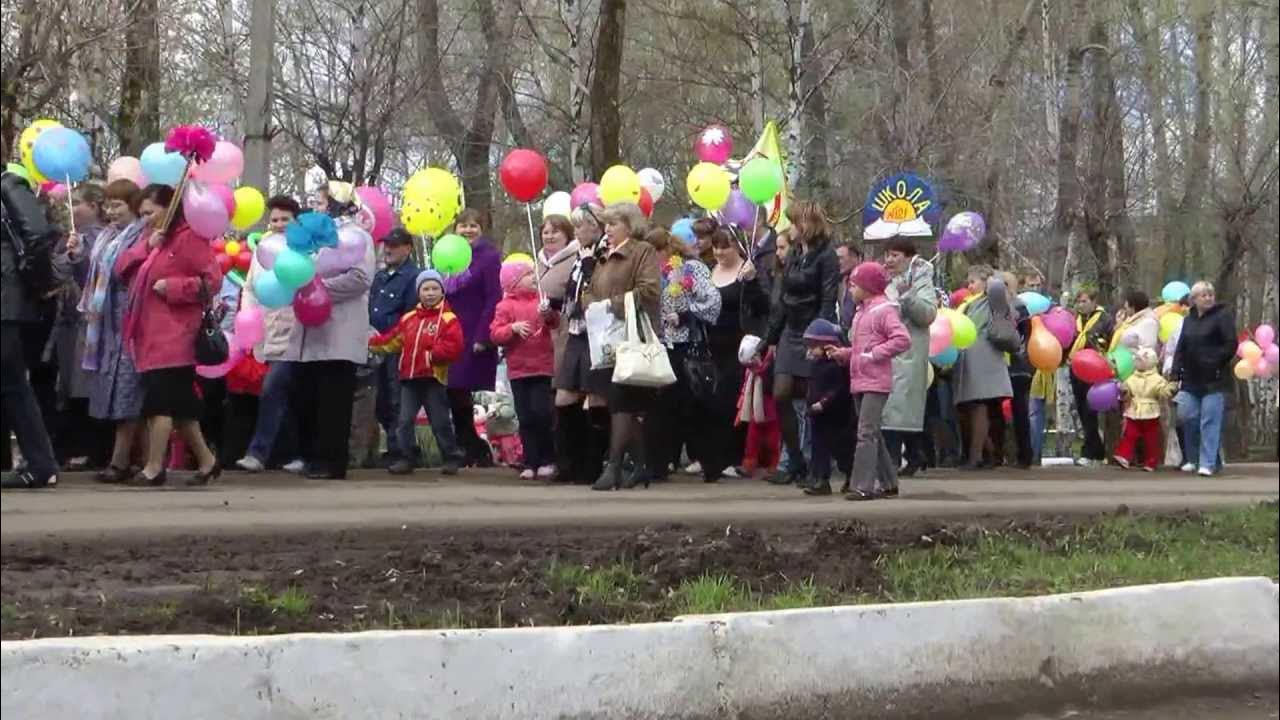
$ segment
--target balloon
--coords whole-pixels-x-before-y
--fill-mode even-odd
[[[500,164],[499,173],[500,181],[509,195],[519,202],[530,202],[540,196],[548,182],[548,170],[545,158],[534,150],[519,148],[509,152]]]
[[[948,221],[938,242],[938,251],[967,251],[977,246],[985,238],[986,228],[985,220],[978,212],[966,211],[955,214]]]
[[[261,219],[265,211],[265,200],[261,192],[255,188],[248,186],[241,186],[234,191],[234,211],[231,218],[232,227],[241,231],[247,230]]]
[[[1116,378],[1122,382],[1132,375],[1134,371],[1134,357],[1132,352],[1127,347],[1121,346],[1110,353],[1108,359],[1114,371]]]
[[[1121,394],[1119,384],[1111,379],[1094,384],[1087,393],[1087,403],[1092,410],[1101,413],[1114,411],[1119,408]]]
[[[349,267],[362,262],[367,255],[368,243],[371,238],[362,231],[354,227],[344,226],[338,233],[338,246],[334,249],[338,252],[346,266]]]
[[[1240,359],[1235,365],[1233,370],[1235,377],[1241,380],[1247,380],[1253,378],[1255,374],[1255,363],[1247,359]]]
[[[953,331],[952,344],[957,350],[963,350],[973,345],[977,338],[977,330],[972,320],[962,313],[951,309],[941,309],[938,314],[946,317],[952,326]]]
[[[732,154],[733,142],[728,130],[723,124],[713,124],[701,131],[695,141],[694,149],[700,161],[717,165],[721,165],[727,161]]]
[[[244,166],[244,161],[241,149],[233,143],[225,140],[218,140],[215,145],[213,153],[206,162],[198,163],[192,168],[191,176],[209,183],[217,183],[230,184],[242,175]]]
[[[571,196],[568,192],[558,191],[549,195],[543,203],[542,216],[544,220],[552,216],[561,216],[567,219],[571,216],[573,206]]]
[[[1262,349],[1254,342],[1250,340],[1243,340],[1238,346],[1237,355],[1241,358],[1254,361],[1262,357],[1263,353]]]
[[[1164,302],[1169,303],[1178,303],[1184,298],[1190,294],[1190,288],[1185,282],[1179,281],[1171,281],[1164,286],[1161,292],[1161,297]]]
[[[463,191],[456,177],[442,168],[429,167],[415,173],[405,185],[401,219],[406,229],[413,234],[437,237],[445,231],[463,206]]]
[[[1044,327],[1055,336],[1063,350],[1070,348],[1075,338],[1076,330],[1076,320],[1070,311],[1059,306],[1052,308],[1042,316]]]
[[[22,166],[26,169],[30,178],[37,186],[49,179],[41,174],[35,164],[33,157],[35,142],[43,132],[49,129],[62,127],[61,123],[47,118],[36,120],[21,133],[19,145],[19,153]]]
[[[599,198],[606,205],[623,202],[634,203],[638,204],[641,196],[642,188],[639,176],[630,168],[624,165],[614,165],[606,170],[601,179],[599,186]]]
[[[219,237],[226,231],[230,215],[224,201],[211,187],[199,182],[192,182],[185,186],[182,200],[183,214],[188,225],[201,237],[211,240]]]
[[[150,182],[175,187],[181,181],[187,162],[179,153],[170,153],[165,151],[163,143],[152,143],[145,148],[140,156],[140,164],[145,175]]]
[[[938,354],[930,356],[930,361],[940,367],[944,368],[952,366],[958,360],[959,352],[953,345]]]
[[[294,294],[293,290],[281,284],[274,271],[269,270],[264,272],[254,274],[252,286],[255,297],[260,304],[270,309],[282,308],[290,303]]]
[[[107,169],[107,181],[111,182],[122,179],[131,181],[140,188],[144,187],[149,184],[139,159],[131,156],[121,156],[113,161]]]
[[[1044,372],[1053,372],[1061,365],[1063,353],[1063,347],[1053,333],[1048,330],[1039,316],[1032,316],[1031,321],[1031,330],[1028,340],[1028,357],[1033,367]]]
[[[954,334],[954,329],[949,319],[941,315],[937,315],[929,327],[930,338],[929,347],[929,355],[934,356],[941,353],[951,346]]]
[[[265,270],[273,270],[277,255],[288,247],[285,237],[279,233],[271,233],[258,241],[255,251],[258,262]]]
[[[443,207],[439,202],[433,199],[427,199],[414,202],[406,200],[401,211],[401,220],[406,230],[415,235],[438,237],[448,229],[449,225],[457,214],[457,210]]]
[[[371,186],[360,186],[354,189],[361,202],[371,213],[373,217],[373,225],[369,233],[375,242],[381,241],[394,226],[394,213],[390,202],[386,195],[380,188]]]
[[[440,238],[432,248],[431,257],[432,264],[435,269],[444,274],[452,274],[461,273],[469,267],[472,257],[472,248],[465,238],[455,234],[451,234]]]
[[[207,379],[216,379],[225,376],[243,358],[244,354],[240,338],[224,332],[229,350],[227,359],[216,365],[196,365],[195,370],[198,375]]]
[[[504,263],[514,263],[512,262],[524,263],[530,265],[534,265],[534,259],[528,254],[521,252],[513,252],[505,258]]]
[[[236,314],[234,320],[234,331],[238,344],[242,347],[251,347],[261,342],[265,337],[265,314],[260,306],[248,306],[240,309]]]
[[[235,211],[235,200],[233,191],[226,185],[218,183],[209,183],[207,188],[222,201],[227,212],[228,219],[234,215]]]
[[[231,256],[221,253],[215,255],[215,260],[219,267],[220,272],[225,275],[232,271],[234,264],[234,260]]]
[[[1265,379],[1272,377],[1274,373],[1274,367],[1263,358],[1259,358],[1253,363],[1254,371],[1254,376],[1258,378]]]
[[[1051,300],[1042,294],[1030,291],[1026,291],[1017,296],[1023,303],[1030,315],[1034,316],[1042,314],[1049,310],[1051,306]]]
[[[238,255],[241,249],[241,245],[238,241],[232,240],[230,241],[223,242],[222,249],[227,255],[234,256]],[[215,250],[218,244],[215,241]]]
[[[660,172],[652,168],[644,168],[637,173],[643,189],[648,190],[653,202],[657,202],[661,199],[665,192],[665,181]]]
[[[672,225],[671,230],[672,235],[682,240],[686,245],[693,246],[696,242],[696,238],[693,229],[694,220],[686,217],[678,220]]]
[[[58,201],[65,201],[69,190],[66,184],[59,182],[46,181],[44,188],[44,192],[52,199]]]
[[[648,190],[642,187],[641,190],[641,194],[637,204],[643,215],[647,218],[651,216],[654,208],[654,203]]]
[[[781,167],[778,163],[763,157],[756,157],[745,164],[741,169],[738,176],[739,187],[747,198],[757,205],[764,204],[776,196],[783,188],[784,180]]]
[[[314,264],[315,274],[321,277],[331,277],[349,269],[352,263],[346,263],[340,252],[334,248],[323,248],[316,253]]]
[[[961,287],[952,292],[949,296],[949,307],[953,308],[957,308],[969,297],[970,293],[967,287]]]
[[[1267,347],[1264,351],[1264,359],[1273,367],[1280,365],[1280,345],[1274,345],[1274,344]]]
[[[45,177],[59,181],[80,182],[88,177],[92,156],[88,142],[79,132],[65,127],[50,128],[39,134],[33,146],[32,159],[36,168]]]
[[[295,316],[302,325],[309,327],[320,326],[330,318],[332,311],[332,301],[329,294],[322,281],[318,277],[312,279],[306,284],[299,288],[293,299],[292,304]]]
[[[1168,342],[1176,331],[1181,327],[1184,319],[1182,315],[1174,312],[1170,312],[1163,315],[1159,321],[1159,326],[1158,337],[1161,342]]]
[[[587,182],[582,183],[575,187],[571,194],[571,206],[574,210],[584,205],[603,206],[603,202],[600,197],[599,186],[595,183]]]
[[[744,229],[749,229],[753,227],[757,216],[757,206],[750,201],[739,189],[732,189],[728,199],[720,210],[721,217],[726,222]]]
[[[1257,344],[1264,349],[1273,345],[1276,337],[1276,330],[1270,325],[1266,324],[1262,324],[1255,329],[1254,338]]]
[[[686,187],[691,200],[704,209],[710,211],[716,211],[721,209],[729,199],[731,190],[731,179],[729,173],[719,166],[706,161],[695,166],[687,176]]]
[[[236,255],[234,265],[237,270],[242,273],[247,273],[250,269],[253,257],[253,252],[247,249],[243,249]]]
[[[1074,354],[1071,358],[1071,370],[1073,375],[1084,383],[1092,385],[1104,382],[1113,378],[1115,374],[1113,369],[1106,359],[1098,352],[1091,348],[1084,348]]]
[[[311,258],[291,248],[287,248],[276,256],[274,272],[280,284],[286,288],[294,290],[310,282],[316,273],[315,264]]]

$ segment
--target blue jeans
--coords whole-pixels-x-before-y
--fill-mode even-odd
[[[273,447],[289,409],[289,395],[296,363],[288,362],[271,362],[264,380],[259,403],[257,422],[247,455],[257,459],[265,465],[269,462]]]
[[[1029,408],[1030,440],[1033,462],[1042,457],[1043,443],[1047,425],[1047,401],[1042,398],[1031,398]]]
[[[808,411],[808,403],[804,398],[793,400],[793,407],[797,417],[797,425],[800,444],[804,458],[804,464],[807,465],[812,456],[810,440],[810,421]],[[798,469],[793,461],[784,441],[779,464],[779,469],[790,472]]]
[[[417,448],[416,419],[419,409],[425,409],[429,423],[445,464],[460,464],[463,458],[456,441],[447,388],[432,377],[402,380],[399,384],[401,395],[399,406],[400,414],[398,425],[399,447],[407,450]]]
[[[1185,444],[1183,448],[1184,462],[1194,464],[1201,468],[1217,469],[1220,449],[1222,424],[1225,406],[1225,395],[1221,392],[1208,393],[1202,396],[1197,396],[1189,392],[1183,391],[1177,394],[1174,400],[1177,411],[1178,421],[1183,425]]]

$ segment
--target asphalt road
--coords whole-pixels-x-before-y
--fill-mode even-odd
[[[411,525],[437,527],[524,527],[550,525],[644,525],[658,522],[741,523],[756,521],[818,521],[842,518],[883,519],[1112,511],[1122,504],[1134,510],[1172,510],[1228,506],[1276,499],[1280,492],[1277,464],[1231,465],[1223,475],[1205,479],[1173,472],[1149,474],[1116,470],[1061,467],[967,473],[934,470],[928,477],[903,480],[901,498],[855,504],[838,497],[808,498],[792,487],[774,487],[758,481],[728,480],[709,485],[688,477],[643,489],[600,493],[584,487],[522,483],[509,471],[464,471],[460,476],[445,479],[428,470],[403,479],[378,471],[360,471],[345,481],[310,481],[285,474],[227,474],[211,487],[190,489],[178,486],[150,489],[97,485],[89,475],[67,475],[56,490],[7,491],[0,495],[0,538],[8,542],[42,537],[156,535],[198,532],[286,531]]]

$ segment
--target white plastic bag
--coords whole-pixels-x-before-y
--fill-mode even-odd
[[[617,346],[628,338],[626,322],[616,317],[609,308],[609,301],[603,300],[589,304],[584,313],[590,351],[591,369],[614,367]]]

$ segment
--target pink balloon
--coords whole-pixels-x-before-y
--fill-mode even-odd
[[[234,215],[236,205],[233,191],[226,185],[218,183],[209,183],[209,190],[219,197],[226,208],[229,217]]]
[[[234,322],[234,336],[239,346],[250,347],[256,345],[265,338],[265,316],[261,306],[246,306],[237,312]]]
[[[224,377],[243,357],[244,351],[236,341],[235,337],[224,332],[229,346],[228,359],[217,365],[197,365],[195,369],[197,374],[208,379],[214,379]]]
[[[122,179],[131,181],[140,188],[144,187],[149,184],[138,158],[130,156],[122,156],[113,161],[107,170],[107,178],[108,182]]]
[[[349,268],[352,264],[346,262],[344,257],[337,248],[323,248],[316,254],[315,261],[315,268],[316,274],[322,277],[330,277],[338,274]]]
[[[945,317],[939,314],[931,324],[929,329],[930,333],[929,356],[937,356],[951,346],[954,333],[954,328],[950,321]]]
[[[273,233],[265,236],[257,242],[256,257],[259,264],[266,270],[273,270],[277,254],[287,248],[287,242],[283,234]]]
[[[1257,359],[1254,363],[1254,377],[1265,379],[1271,377],[1275,368],[1272,364],[1268,363],[1264,356]]]
[[[54,182],[44,190],[50,199],[60,201],[65,199],[67,195],[68,189],[66,185],[60,182]]]
[[[193,182],[186,185],[183,196],[183,211],[187,224],[201,237],[211,240],[222,236],[228,226],[230,215],[222,198],[208,186],[199,182]]]
[[[1069,350],[1076,334],[1076,320],[1073,314],[1060,306],[1052,308],[1042,316],[1045,328],[1051,332],[1065,350]]]
[[[1280,345],[1273,344],[1264,349],[1264,354],[1263,358],[1272,366],[1280,365]]]
[[[1254,333],[1256,343],[1265,350],[1267,347],[1271,346],[1275,343],[1276,335],[1275,329],[1271,325],[1263,324],[1257,327]]]
[[[575,187],[571,193],[571,203],[572,209],[576,209],[585,204],[598,206],[602,206],[602,202],[599,195],[599,188],[598,184],[590,182],[584,182]]]
[[[394,213],[390,201],[380,188],[371,186],[361,186],[356,188],[355,192],[362,202],[373,214],[374,222],[370,234],[375,242],[380,242],[394,226]]]
[[[361,262],[366,256],[367,242],[362,232],[348,226],[339,231],[339,243],[337,249],[346,267],[350,267]]]
[[[331,315],[332,309],[332,301],[320,277],[316,276],[308,283],[297,290],[292,305],[297,320],[305,326],[312,327],[325,323]]]
[[[726,162],[732,153],[733,141],[727,128],[720,124],[712,124],[700,132],[695,141],[695,152],[700,160],[720,165]]]
[[[207,162],[195,164],[190,175],[200,180],[213,183],[231,183],[242,175],[244,166],[243,154],[239,147],[227,140],[218,140],[213,153]]]

